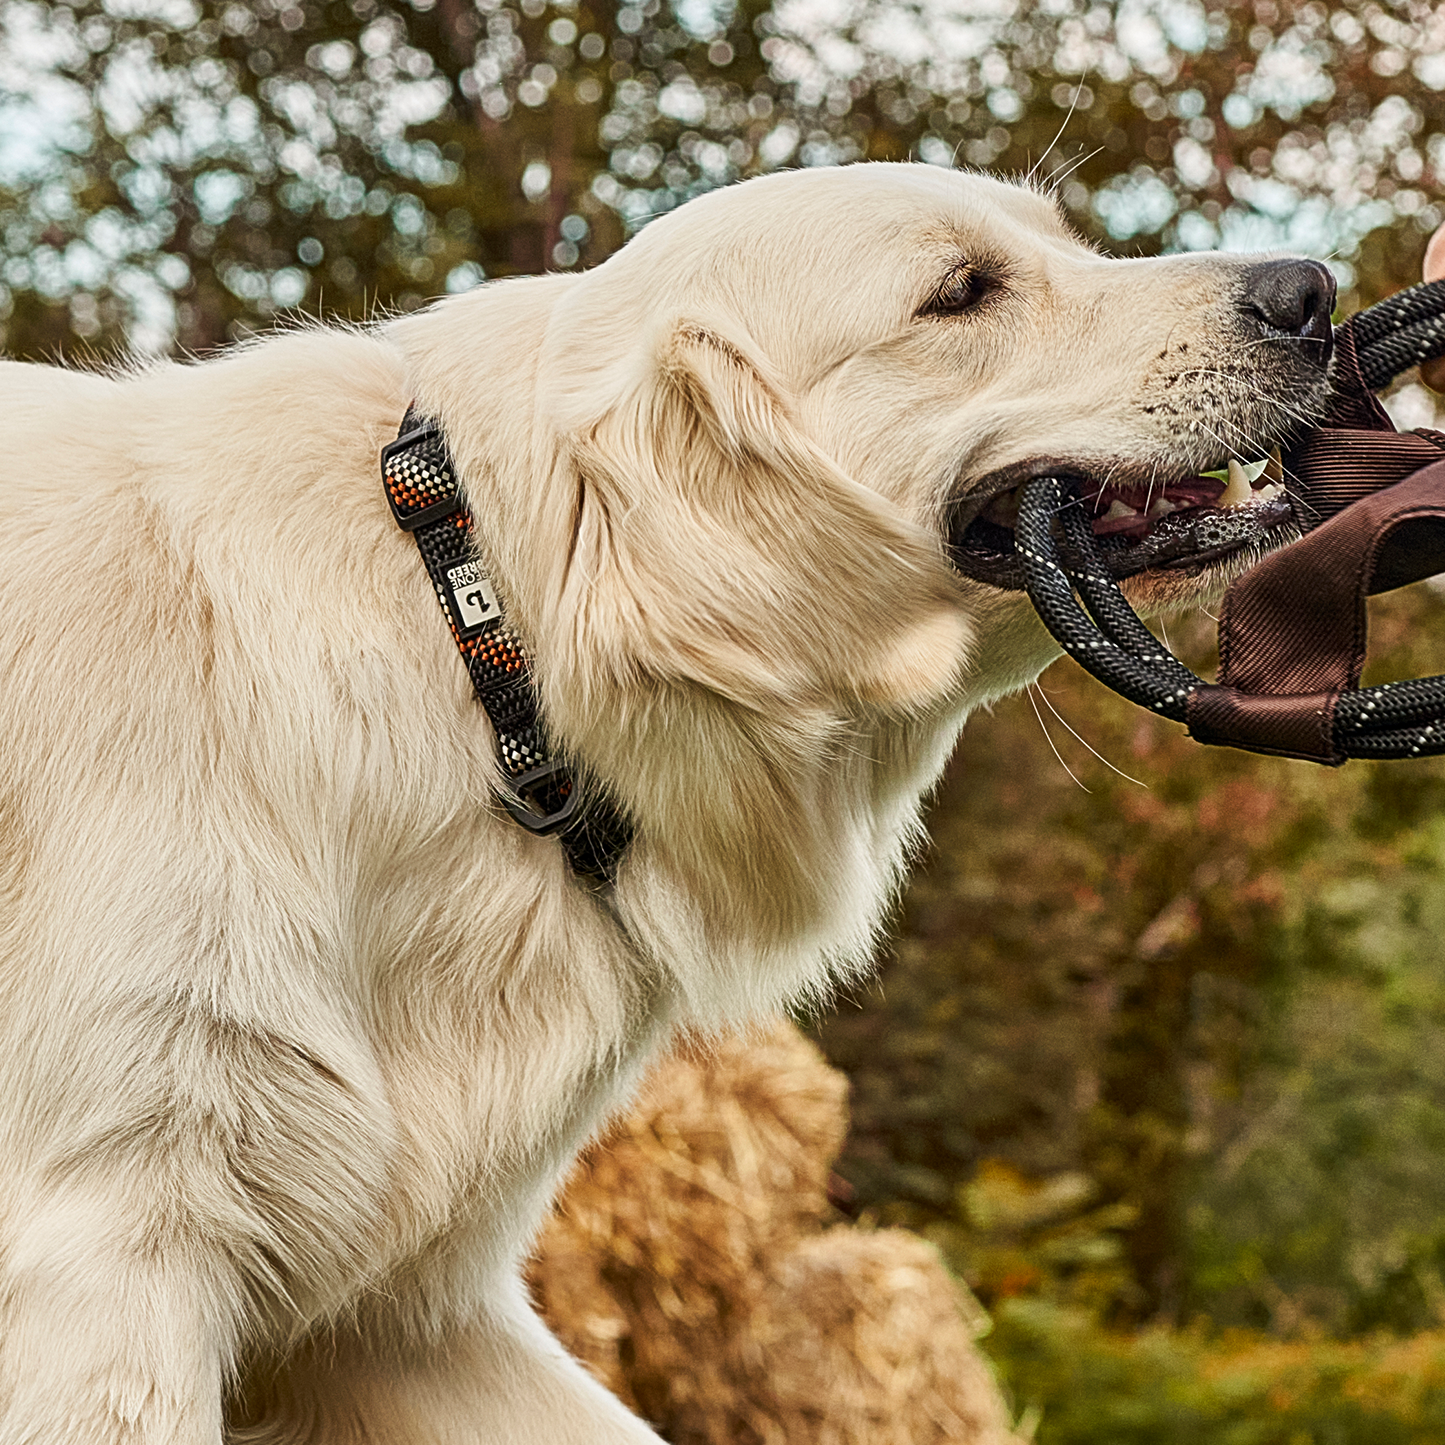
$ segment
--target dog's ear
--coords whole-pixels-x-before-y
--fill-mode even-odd
[[[883,498],[850,479],[798,426],[776,378],[748,339],[722,325],[688,319],[666,329],[642,381],[576,441],[580,511],[566,599],[570,615],[584,617],[593,657],[610,652],[622,666],[686,678],[751,706],[788,698],[825,704],[843,695],[881,707],[913,710],[938,700],[955,685],[970,638],[939,542]]]

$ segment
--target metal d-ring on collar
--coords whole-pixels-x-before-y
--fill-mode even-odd
[[[589,785],[585,791],[571,766],[557,755],[547,735],[533,682],[530,651],[508,621],[494,584],[478,564],[473,544],[473,518],[461,495],[457,473],[439,423],[410,409],[395,440],[381,451],[381,470],[386,495],[397,525],[414,537],[444,616],[464,662],[476,696],[492,724],[504,786],[498,790],[499,800],[517,823],[533,834],[558,837],[575,873],[601,882],[611,881],[630,840],[630,829],[613,804]]]

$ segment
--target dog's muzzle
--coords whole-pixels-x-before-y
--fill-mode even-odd
[[[1023,487],[1015,528],[1015,548],[1025,588],[1048,631],[1090,674],[1133,703],[1182,723],[1202,742],[1337,765],[1352,757],[1405,758],[1445,753],[1445,675],[1361,689],[1359,683],[1365,655],[1365,598],[1445,570],[1445,435],[1431,431],[1397,434],[1373,394],[1404,369],[1445,353],[1445,281],[1402,292],[1336,328],[1335,396],[1323,424],[1305,437],[1287,458],[1297,518],[1306,536],[1268,555],[1230,586],[1220,618],[1220,679],[1212,684],[1194,674],[1146,628],[1125,598],[1101,553],[1075,484],[1055,476],[1038,476]]]

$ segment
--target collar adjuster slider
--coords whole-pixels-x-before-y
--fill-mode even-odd
[[[381,460],[384,488],[394,519],[402,530],[410,532],[457,511],[460,505],[459,490],[453,465],[438,423],[428,419],[402,433],[382,449]]]
[[[577,814],[580,804],[580,793],[572,779],[566,764],[558,760],[550,760],[507,780],[507,789],[499,794],[500,800],[513,819],[529,832],[542,836],[549,836],[565,829]]]

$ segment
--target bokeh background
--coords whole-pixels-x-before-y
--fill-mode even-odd
[[[932,810],[932,845],[904,902],[877,981],[809,1026],[852,1083],[852,1121],[833,1196],[855,1219],[917,1230],[937,1244],[992,1317],[989,1351],[1026,1433],[1048,1442],[1388,1442],[1445,1440],[1445,766],[1353,763],[1339,772],[1200,748],[1059,662],[1034,691],[974,720]],[[1426,237],[1445,217],[1445,12],[1426,4],[1205,0],[778,0],[649,0],[621,5],[540,0],[0,0],[0,331],[8,354],[90,366],[133,352],[197,355],[301,315],[366,321],[508,274],[596,265],[649,219],[707,188],[780,167],[892,158],[1036,177],[1084,233],[1115,253],[1286,248],[1330,261],[1346,312],[1417,280]],[[1372,679],[1445,670],[1445,595],[1426,583],[1374,604]],[[1209,666],[1213,623],[1203,614],[1169,623],[1172,643],[1195,666]],[[1432,421],[1433,396],[1407,376],[1389,401],[1402,426]]]

